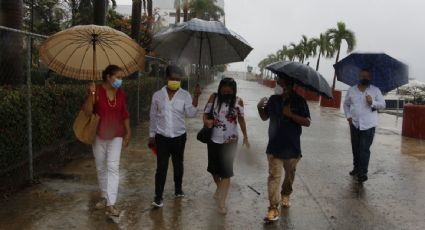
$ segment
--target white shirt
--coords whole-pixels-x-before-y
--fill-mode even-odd
[[[185,91],[187,90],[179,89],[170,101],[165,85],[162,89],[155,92],[152,98],[152,102],[150,112],[150,137],[153,137],[157,134],[167,137],[172,138],[177,137],[183,135],[186,131],[185,120],[185,116],[191,117],[195,117],[197,113],[197,108],[192,105],[192,98],[189,92]]]
[[[214,126],[211,139],[214,143],[220,144],[227,143],[232,143],[237,142],[238,138],[238,117],[244,117],[244,108],[239,97],[237,97],[233,110],[229,115],[229,105],[223,102],[219,113],[219,106],[217,103],[219,99],[215,99],[214,108]],[[205,108],[204,113],[210,113],[211,109],[213,103],[208,103]]]
[[[366,130],[378,126],[378,114],[376,110],[372,111],[372,108],[377,109],[382,109],[386,107],[386,104],[380,89],[372,85],[371,85],[363,92],[359,91],[358,84],[350,88],[347,92],[344,102],[343,106],[346,118],[352,118],[352,122],[355,127],[361,130]],[[367,103],[366,96],[368,95],[372,96],[373,102],[371,106]]]

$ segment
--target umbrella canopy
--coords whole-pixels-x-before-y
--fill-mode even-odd
[[[369,69],[372,74],[372,78],[371,83],[380,89],[384,93],[388,92],[396,88],[408,83],[408,66],[384,53],[353,53],[348,56],[337,63],[334,66],[338,80],[351,86],[358,84],[359,80],[359,75],[362,69]]]
[[[109,27],[92,25],[85,25],[83,26],[76,26],[57,33],[49,37],[40,47],[40,54],[42,62],[46,64],[51,69],[61,75],[81,80],[98,80],[102,79],[102,72],[108,65],[113,64],[121,67],[126,76],[136,71],[143,69],[145,52],[138,44],[125,34]]]
[[[225,27],[222,22],[214,21],[207,21],[195,18],[187,22],[180,23],[173,25],[157,34],[153,38],[153,50],[161,56],[168,59],[181,63],[194,64],[211,65],[227,64],[227,63],[243,61],[253,48],[240,36]]]
[[[294,79],[296,84],[305,87],[326,97],[332,98],[332,91],[329,85],[324,77],[320,73],[316,71],[312,68],[308,66],[298,62],[288,61],[281,61],[269,65],[265,68],[276,74],[284,74]]]

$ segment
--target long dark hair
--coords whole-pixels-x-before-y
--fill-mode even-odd
[[[218,110],[218,112],[220,112],[222,104],[225,102],[222,94],[221,93],[221,89],[224,87],[230,87],[233,91],[232,97],[230,101],[228,115],[230,115],[235,107],[237,90],[237,86],[236,81],[232,78],[226,77],[221,80],[218,89],[217,98],[219,107]]]
[[[116,65],[108,65],[102,73],[102,78],[105,83],[107,81],[107,77],[116,73],[122,71],[122,68]]]

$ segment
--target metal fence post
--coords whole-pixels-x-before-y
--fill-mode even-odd
[[[31,44],[32,39],[31,36],[28,36],[27,47],[27,74],[26,72],[27,78],[27,112],[28,138],[28,142],[29,172],[29,178],[30,182],[32,182],[34,178],[33,171],[33,161],[32,130],[32,122],[31,101],[31,95],[32,97],[31,88],[31,48],[29,47]]]

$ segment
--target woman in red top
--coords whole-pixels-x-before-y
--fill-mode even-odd
[[[99,184],[103,199],[96,204],[96,209],[101,209],[106,208],[106,214],[110,216],[119,216],[120,212],[114,207],[117,198],[119,179],[119,165],[122,145],[127,147],[131,137],[131,133],[129,121],[129,114],[126,107],[126,100],[124,92],[121,88],[122,80],[124,74],[121,68],[115,65],[110,65],[102,72],[103,83],[96,85],[93,83],[89,86],[87,99],[83,107],[86,114],[91,115],[93,112],[99,115],[100,119],[98,125],[96,141],[92,146],[95,159]]]

